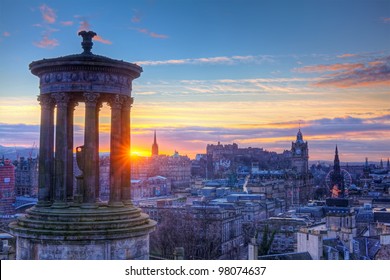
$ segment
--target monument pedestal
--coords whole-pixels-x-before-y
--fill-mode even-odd
[[[95,209],[87,209],[71,206],[67,208],[52,208],[34,207],[28,210],[26,214],[10,225],[11,231],[18,236],[17,243],[17,258],[25,260],[34,259],[46,260],[51,259],[84,260],[98,260],[109,259],[113,260],[144,259],[149,259],[149,233],[154,230],[156,223],[149,219],[148,215],[141,213],[139,208],[131,207],[113,208],[106,206],[101,206]]]

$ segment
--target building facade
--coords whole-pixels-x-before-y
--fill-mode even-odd
[[[15,168],[13,164],[12,164],[10,160],[5,159],[0,161],[0,216],[6,217],[15,213],[13,205],[15,201]]]
[[[20,157],[18,161],[14,161],[15,169],[15,190],[16,196],[24,196],[37,197],[38,191],[38,158],[28,158]]]

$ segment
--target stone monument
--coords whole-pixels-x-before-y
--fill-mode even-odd
[[[41,106],[41,122],[40,131],[38,204],[27,210],[26,214],[10,225],[11,231],[17,238],[17,259],[71,259],[75,260],[90,259],[149,259],[149,233],[154,230],[156,223],[132,204],[130,194],[131,188],[130,167],[130,112],[133,101],[131,95],[132,81],[140,76],[142,68],[138,65],[93,54],[91,50],[93,45],[92,38],[97,34],[91,31],[81,31],[83,53],[56,58],[35,61],[30,64],[30,71],[40,79],[40,93],[38,100]],[[99,111],[104,102],[111,106],[110,177],[110,191],[108,203],[99,202]],[[77,148],[76,159],[82,174],[77,177],[77,185],[73,186],[73,110],[81,102],[85,102],[85,122],[84,145]]]

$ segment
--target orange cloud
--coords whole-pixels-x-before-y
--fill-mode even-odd
[[[59,45],[59,44],[58,40],[54,39],[47,38],[49,37],[47,36],[43,36],[42,40],[38,42],[34,42],[33,44],[38,47],[43,48],[52,48]]]
[[[9,32],[5,31],[4,33],[3,31],[3,36],[6,37],[12,36],[11,35]]]
[[[373,61],[367,63],[367,66],[358,66],[355,68],[347,69],[340,69],[347,71],[342,71],[325,76],[323,80],[320,81],[313,84],[315,86],[321,86],[319,87],[327,86],[343,88],[354,87],[382,86],[390,86],[390,56],[384,58]]]
[[[41,12],[43,19],[47,22],[51,24],[55,23],[57,15],[56,14],[54,10],[45,4],[44,4],[39,7],[39,8]]]
[[[356,55],[357,54],[353,54],[345,53],[347,54],[343,54],[336,57],[341,58],[355,57]]]
[[[297,72],[305,73],[318,72],[327,72],[331,71],[348,70],[354,70],[365,67],[364,66],[364,64],[360,63],[351,64],[349,63],[342,63],[344,64],[336,63],[338,64],[325,65],[321,65],[307,66],[300,68],[293,69]]]
[[[112,44],[112,42],[101,37],[102,36],[97,35],[92,38],[96,41],[100,42],[104,44]]]
[[[130,28],[136,30],[141,33],[143,33],[153,38],[165,39],[169,37],[168,35],[160,34],[158,34],[154,32],[152,32],[145,28]]]
[[[383,22],[386,23],[390,23],[390,17],[386,17],[388,18],[382,18]]]

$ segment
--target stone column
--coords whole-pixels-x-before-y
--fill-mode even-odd
[[[110,189],[109,206],[114,207],[120,207],[124,206],[121,200],[121,185],[123,162],[121,162],[121,156],[122,150],[121,146],[122,138],[122,107],[123,99],[120,95],[116,95],[110,100],[109,104],[111,107],[111,132],[110,155]]]
[[[102,102],[98,102],[96,108],[96,128],[97,126],[96,135],[96,148],[97,146],[96,153],[96,158],[98,159],[98,163],[96,165],[96,181],[95,185],[96,187],[95,192],[96,202],[100,202],[100,179],[99,181],[100,175],[100,166],[99,161],[100,163],[99,146],[99,113],[102,106]]]
[[[63,208],[68,207],[67,200],[66,190],[67,186],[68,174],[68,131],[68,108],[69,98],[68,94],[64,93],[54,93],[52,95],[55,100],[57,106],[56,127],[55,155],[55,167],[54,190],[54,202],[52,207],[59,208]]]
[[[54,102],[50,95],[41,95],[37,97],[41,107],[40,137],[39,156],[38,186],[38,201],[37,206],[39,207],[50,206],[53,187],[53,167],[54,161],[53,157],[54,147]]]
[[[96,203],[96,183],[98,182],[97,173],[97,169],[99,165],[98,150],[98,132],[99,134],[97,123],[98,125],[98,110],[97,108],[99,95],[101,94],[89,92],[84,94],[85,102],[85,124],[84,147],[84,191],[82,208],[95,208],[99,206]]]
[[[126,205],[132,205],[131,198],[131,167],[130,152],[131,148],[130,129],[130,116],[131,106],[133,102],[133,98],[129,97],[126,97],[122,106],[122,113],[121,117],[122,125],[122,153],[121,157],[123,160],[123,166],[121,184],[121,194],[122,202]]]
[[[67,113],[68,120],[67,129],[68,127],[67,136],[67,146],[68,150],[67,155],[68,156],[67,161],[67,171],[68,169],[67,176],[67,184],[66,189],[67,197],[67,201],[72,201],[73,199],[73,190],[74,186],[73,185],[74,181],[73,166],[74,159],[73,154],[74,156],[73,149],[73,138],[74,132],[73,134],[74,120],[74,111],[75,107],[79,104],[77,102],[71,101],[68,105],[68,115]]]

